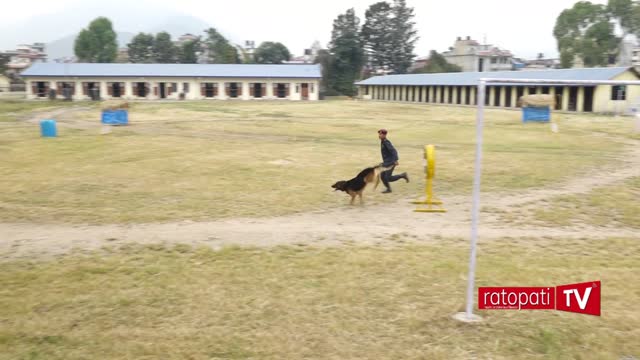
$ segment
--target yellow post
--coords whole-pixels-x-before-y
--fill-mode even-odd
[[[433,181],[435,177],[435,145],[425,145],[424,155],[426,163],[425,172],[426,177],[425,194],[425,200],[411,202],[415,204],[427,205],[427,208],[419,208],[413,211],[420,212],[446,212],[446,210],[442,208],[433,208],[432,205],[441,205],[442,201],[434,199],[433,194]]]

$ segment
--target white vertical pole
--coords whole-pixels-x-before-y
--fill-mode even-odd
[[[480,80],[478,87],[478,104],[476,128],[476,146],[475,167],[473,189],[472,222],[471,229],[471,245],[469,265],[466,311],[467,320],[471,320],[472,314],[475,275],[476,259],[476,252],[478,229],[479,206],[480,196],[481,169],[483,140],[483,116],[486,92],[486,84],[485,80]]]

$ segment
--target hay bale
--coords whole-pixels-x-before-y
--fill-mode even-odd
[[[127,101],[119,100],[110,100],[102,102],[101,106],[103,111],[122,110],[126,110],[129,108],[129,104]]]
[[[536,94],[534,95],[527,95],[520,97],[519,101],[519,105],[525,107],[531,106],[532,107],[545,107],[549,106],[554,107],[555,105],[555,100],[554,96],[546,94]]]

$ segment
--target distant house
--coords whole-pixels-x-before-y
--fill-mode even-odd
[[[43,63],[47,61],[47,56],[45,52],[45,45],[42,43],[35,43],[33,44],[27,44],[19,45],[15,51],[6,52],[11,55],[9,63],[7,65],[8,69],[20,73],[35,63]]]
[[[412,64],[408,69],[409,74],[410,73],[418,69],[424,68],[429,62],[430,57],[429,56],[425,56],[423,57],[419,57],[414,60]]]
[[[269,65],[247,64],[139,64],[39,63],[33,65],[21,75],[27,82],[27,99],[47,98],[50,89],[56,90],[58,97],[62,98],[66,94],[71,96],[73,100],[85,100],[98,93],[100,98],[105,99],[121,98],[126,99],[178,99],[182,97],[192,100],[203,99],[216,99],[220,100],[235,99],[246,100],[259,99],[308,100],[319,100],[320,65]]]
[[[465,40],[459,36],[451,49],[449,51],[441,53],[449,63],[457,65],[461,67],[463,72],[507,71],[513,69],[513,56],[510,51],[501,49],[492,45],[485,44],[481,44],[467,36]]]
[[[314,41],[310,48],[304,49],[304,55],[292,57],[289,61],[282,62],[285,64],[313,64],[321,51],[324,50],[321,45],[319,41]]]
[[[526,61],[523,70],[543,70],[556,69],[560,68],[560,60],[556,58],[556,59],[552,58],[548,59],[542,58],[535,59]]]
[[[640,80],[640,73],[631,67],[566,69],[528,71],[472,72],[375,76],[356,83],[361,98],[367,100],[394,101],[417,103],[467,105],[477,105],[477,86],[481,78],[490,78],[566,80]],[[556,100],[555,109],[574,112],[592,112],[609,113],[625,111],[626,109],[637,108],[640,102],[640,86],[584,85],[586,86],[515,84],[511,85],[487,85],[487,94],[484,105],[505,108],[518,108],[518,100],[522,95],[537,94],[551,94]]]

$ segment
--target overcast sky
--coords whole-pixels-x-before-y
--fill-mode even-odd
[[[484,38],[489,43],[511,51],[518,57],[532,58],[541,52],[548,57],[557,56],[556,43],[552,33],[556,18],[561,11],[572,6],[576,0],[561,0],[530,2],[503,0],[464,1],[460,0],[407,0],[408,5],[414,7],[416,27],[420,36],[415,53],[421,56],[426,55],[432,49],[442,52],[452,46],[457,36],[469,36],[481,42]],[[235,41],[253,40],[257,43],[270,40],[283,42],[294,54],[299,55],[317,39],[325,46],[330,38],[332,23],[336,16],[353,7],[363,23],[365,9],[376,0],[230,0],[142,0],[134,2],[145,2],[198,17],[220,29]],[[65,17],[65,11],[72,11],[80,0],[24,0],[7,2],[0,13],[0,25],[23,22],[36,15],[47,15]],[[102,7],[109,4],[120,7],[122,11],[127,11],[125,4],[135,0],[82,0],[84,4],[93,3]],[[118,31],[129,31],[126,24],[119,24]],[[603,0],[591,2],[607,3]]]

